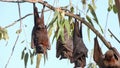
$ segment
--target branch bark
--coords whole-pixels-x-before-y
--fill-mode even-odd
[[[84,24],[94,32],[102,41],[106,46],[107,48],[111,48],[111,45],[107,42],[109,41],[106,41],[104,37],[100,34],[98,30],[97,30],[90,24],[84,19],[74,14],[69,12],[65,12],[66,17],[67,16],[70,16],[79,20],[83,22],[83,24]],[[41,1],[37,1],[31,0],[32,1],[28,0],[21,0],[17,1],[11,0],[1,0],[4,2],[14,2],[12,3],[21,2],[19,3],[28,2],[32,2],[30,3],[34,2],[32,3],[38,2],[43,5],[44,5],[50,9],[54,11],[59,8],[56,8],[51,5],[47,3],[44,3],[46,2],[39,0]],[[64,10],[58,9],[61,11],[62,11]]]

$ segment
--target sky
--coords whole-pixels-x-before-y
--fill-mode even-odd
[[[32,28],[34,23],[33,18],[33,16],[32,15],[22,20],[22,31],[19,38],[14,51],[13,56],[12,56],[7,68],[24,68],[24,62],[25,61],[21,60],[21,54],[24,47],[27,47],[27,49],[32,49],[30,48],[31,34]],[[16,31],[19,30],[19,21],[18,23],[11,27],[7,28],[9,36],[9,40],[8,41],[0,40],[0,68],[4,68],[7,62],[12,51],[12,48],[16,39],[17,36]],[[19,19],[19,16],[17,3],[10,3],[0,2],[0,26],[3,27],[12,23],[18,19]],[[51,44],[52,48],[51,49],[48,53],[48,59],[44,65],[44,63],[43,57],[40,64],[40,66],[42,68],[73,68],[74,65],[69,63],[69,60],[66,59],[60,60],[56,58],[56,42],[52,43]],[[112,46],[116,47],[120,53],[120,45],[114,38],[110,38],[110,33],[106,30],[109,28],[115,35],[118,39],[120,39],[119,34],[120,36],[120,28],[118,22],[118,18],[117,14],[114,14],[112,10],[109,14],[107,24],[105,35],[104,33],[103,35],[107,41],[111,42]],[[103,0],[105,1],[100,0],[96,0],[96,4],[95,2],[97,8],[96,11],[97,16],[101,26],[102,26],[103,29],[105,29],[107,14],[108,0]],[[89,50],[88,54],[87,63],[88,64],[89,62],[93,62],[89,55],[90,53],[93,48],[94,44],[93,40],[94,40],[95,35],[91,30],[91,38],[90,42],[88,39],[87,32],[87,28],[84,24],[83,27],[83,39],[85,44]],[[33,13],[33,7],[32,3],[22,3],[20,4],[21,8],[21,15],[22,17],[30,13]],[[45,23],[48,24],[51,20],[52,16],[53,18],[53,13],[50,11],[46,12],[45,13]],[[60,0],[58,4],[58,2],[54,4],[54,6],[65,6],[69,4],[69,0]],[[72,3],[74,7],[79,6],[77,7],[81,10],[84,9],[80,6],[82,6],[80,0],[72,0]],[[35,68],[36,62],[36,57],[34,57],[34,62],[32,66],[30,63],[30,57],[27,64],[27,68]],[[107,49],[103,43],[99,39],[100,43],[99,43],[101,47],[103,52],[105,52]],[[54,2],[54,0],[46,0],[49,4],[53,5]],[[40,8],[37,10],[41,11],[42,6],[41,4],[37,4],[37,8],[38,7]],[[95,24],[94,24],[96,29],[97,27],[98,31],[100,31],[99,27]],[[26,41],[24,43],[20,43],[24,40]],[[6,47],[6,45],[7,41],[8,43]],[[50,42],[51,42],[51,38],[50,37]],[[27,52],[28,52],[28,50],[24,51]],[[82,15],[83,17],[85,16],[83,15]],[[86,0],[88,1],[90,0]],[[50,15],[50,19],[49,17]]]

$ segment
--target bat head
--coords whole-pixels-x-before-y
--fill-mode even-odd
[[[44,49],[42,45],[41,44],[37,46],[36,47],[36,53],[44,53]]]

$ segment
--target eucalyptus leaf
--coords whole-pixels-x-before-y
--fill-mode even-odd
[[[93,27],[94,27],[94,26],[91,19],[87,14],[86,17],[86,18]]]
[[[87,33],[88,31],[87,35],[88,33],[88,39],[90,42],[90,30],[91,29],[87,28]]]
[[[24,58],[24,62],[25,68],[27,68],[27,64],[29,56],[29,55],[30,54],[26,53]]]
[[[30,53],[30,54],[31,66],[33,64],[34,52],[32,53]]]
[[[118,10],[116,6],[114,4],[113,7],[113,11],[114,13],[118,13]]]
[[[90,10],[90,11],[94,18],[93,20],[97,23],[100,28],[100,29],[103,34],[103,30],[101,26],[98,21],[96,14],[92,6],[90,4],[88,5]]]
[[[113,5],[113,0],[108,0],[108,2],[109,6]]]
[[[68,36],[70,36],[70,31],[71,27],[70,29],[70,24],[68,20],[64,20],[66,21],[64,22],[66,30],[67,30]]]
[[[3,38],[4,40],[8,40],[9,38],[7,31],[8,30],[4,30],[3,35],[4,37]]]
[[[95,0],[92,0],[92,4],[94,9],[96,9]]]
[[[21,59],[22,61],[25,55],[24,50],[22,52]]]
[[[54,16],[48,26],[49,28],[51,26],[52,27],[54,22],[57,20],[58,16],[57,15],[59,14],[55,13]]]
[[[58,39],[61,33],[61,28],[59,28],[57,33],[56,40]]]
[[[94,19],[98,25],[98,20],[95,12],[92,6],[90,4],[88,5],[90,10],[90,11],[94,18]]]

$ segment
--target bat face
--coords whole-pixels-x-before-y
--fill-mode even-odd
[[[100,68],[120,68],[120,57],[118,51],[113,47],[109,48],[111,49],[109,50],[103,55],[100,47],[98,43],[97,36],[94,40],[94,52],[93,56],[94,60]]]
[[[74,44],[73,49],[73,59],[75,64],[75,68],[78,67],[84,67],[86,64],[86,59],[88,50],[85,45],[82,39],[82,31],[81,27],[82,29],[82,24],[80,24],[80,30],[79,27],[79,22],[75,19],[74,27],[73,36],[73,46]],[[81,33],[80,34],[80,32],[81,32]]]

